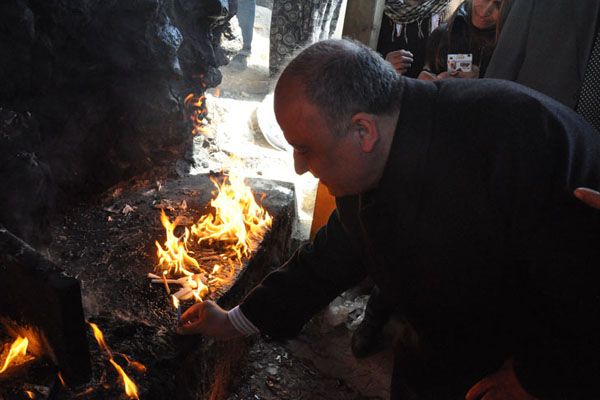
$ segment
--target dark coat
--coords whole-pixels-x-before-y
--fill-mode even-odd
[[[569,0],[515,0],[508,2],[511,7],[504,22],[497,46],[485,76],[491,78],[515,81],[539,91],[574,109],[578,103],[582,81],[585,73],[596,33],[600,28],[600,1],[596,0],[575,1]]]
[[[326,226],[317,233],[314,243],[301,248],[282,268],[268,276],[241,304],[242,311],[262,332],[278,338],[295,335],[312,315],[343,291],[370,274],[388,301],[399,306],[425,345],[428,385],[453,382],[466,392],[471,384],[500,366],[503,360],[514,355],[518,377],[527,389],[543,398],[557,398],[566,391],[573,398],[574,390],[593,391],[598,373],[600,341],[600,212],[586,206],[573,197],[572,190],[580,186],[600,188],[600,138],[584,120],[565,107],[543,95],[514,83],[491,80],[444,80],[433,83],[404,79],[401,113],[384,175],[378,187],[370,193],[337,199],[337,208]]]

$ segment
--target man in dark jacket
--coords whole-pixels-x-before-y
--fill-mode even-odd
[[[516,84],[494,80],[422,82],[398,76],[391,66],[369,49],[348,41],[331,39],[308,47],[288,65],[279,79],[275,93],[275,114],[287,140],[293,146],[296,172],[309,171],[322,180],[336,199],[338,207],[312,244],[302,247],[285,265],[268,276],[240,305],[227,313],[211,302],[198,303],[186,311],[180,322],[180,333],[198,333],[225,338],[258,331],[280,339],[297,334],[308,319],[337,295],[370,275],[387,301],[400,307],[418,337],[418,347],[399,346],[392,387],[393,399],[534,399],[599,399],[596,382],[600,372],[600,298],[599,294],[600,215],[571,195],[576,187],[600,188],[600,138],[582,118],[550,98]]]

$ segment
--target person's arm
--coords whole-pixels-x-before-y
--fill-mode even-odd
[[[244,300],[240,305],[241,312],[262,332],[275,338],[290,337],[298,333],[306,322],[318,311],[331,302],[337,295],[360,282],[367,275],[358,253],[358,245],[348,237],[335,210],[332,214],[326,226],[318,231],[313,242],[300,248],[286,264],[266,277]]]

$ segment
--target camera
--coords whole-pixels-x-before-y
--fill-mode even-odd
[[[447,61],[447,72],[452,73],[458,71],[466,72],[470,72],[472,68],[472,54],[448,54]]]

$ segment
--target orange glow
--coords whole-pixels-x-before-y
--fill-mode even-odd
[[[7,357],[5,360],[0,372],[1,373],[5,372],[12,361],[16,358],[20,356],[25,356],[29,342],[27,338],[19,336],[12,344]]]
[[[172,222],[162,209],[161,211],[161,222],[166,232],[166,239],[162,247],[156,240],[157,252],[159,259],[158,268],[172,275],[185,275],[190,276],[194,274],[191,270],[199,271],[200,267],[199,263],[189,255],[187,248],[187,244],[190,234],[189,228],[185,227],[184,235],[180,237],[176,236],[174,232],[178,225],[177,221]]]
[[[250,188],[244,182],[243,178],[238,175],[230,175],[229,179],[225,178],[222,184],[211,178],[212,182],[218,188],[218,195],[211,202],[211,206],[216,210],[214,215],[210,214],[201,217],[196,224],[191,227],[192,235],[198,238],[198,244],[204,241],[215,240],[232,243],[229,249],[235,253],[235,257],[240,260],[245,256],[249,256],[260,242],[271,225],[272,219],[268,212],[258,205]]]
[[[194,135],[207,132],[207,126],[209,122],[207,118],[207,113],[208,111],[205,102],[207,98],[203,95],[196,96],[198,95],[191,93],[186,96],[184,100],[185,106],[189,109],[188,111],[189,117],[193,124],[192,133]]]
[[[123,382],[126,394],[131,398],[139,399],[137,387],[134,382],[130,379],[121,367],[111,358],[109,361],[117,371],[120,375]]]
[[[217,190],[213,199],[210,203],[215,212],[199,217],[197,222],[190,227],[179,225],[185,218],[179,217],[172,221],[162,209],[160,219],[165,230],[166,238],[162,245],[156,240],[158,263],[155,269],[156,274],[148,274],[153,283],[163,283],[170,296],[169,284],[177,284],[183,287],[174,293],[172,301],[176,308],[174,301],[194,299],[200,303],[214,288],[230,284],[241,267],[243,259],[251,254],[262,240],[272,223],[272,218],[266,210],[258,205],[250,188],[238,173],[230,173],[220,184],[216,179],[210,178]],[[209,246],[218,241],[221,253],[217,254]],[[199,245],[202,249],[191,251]]]
[[[88,323],[93,331],[94,336],[101,348],[105,351],[106,351],[110,358],[112,358],[112,353],[110,349],[106,343],[103,334],[96,324],[89,322]]]
[[[66,384],[62,376],[61,372],[58,372],[57,377],[58,375],[59,380],[61,383],[62,387],[65,387],[66,389]]]
[[[95,337],[98,343],[103,350],[107,353],[109,357],[109,361],[111,364],[119,374],[123,383],[126,394],[131,398],[139,399],[137,387],[133,381],[127,375],[120,365],[115,362],[113,358],[112,352],[106,343],[103,334],[96,324],[88,322],[93,331]],[[145,373],[145,366],[139,363],[136,363],[138,368],[142,367]],[[133,364],[125,355],[119,354],[124,357],[129,364]]]
[[[29,399],[35,399],[35,395],[34,392],[27,390],[25,390],[25,392]]]
[[[138,362],[131,359],[124,354],[120,353],[115,353],[117,354],[123,358],[128,364],[130,366],[136,370],[138,372],[142,373],[146,373],[147,369],[144,365]]]

